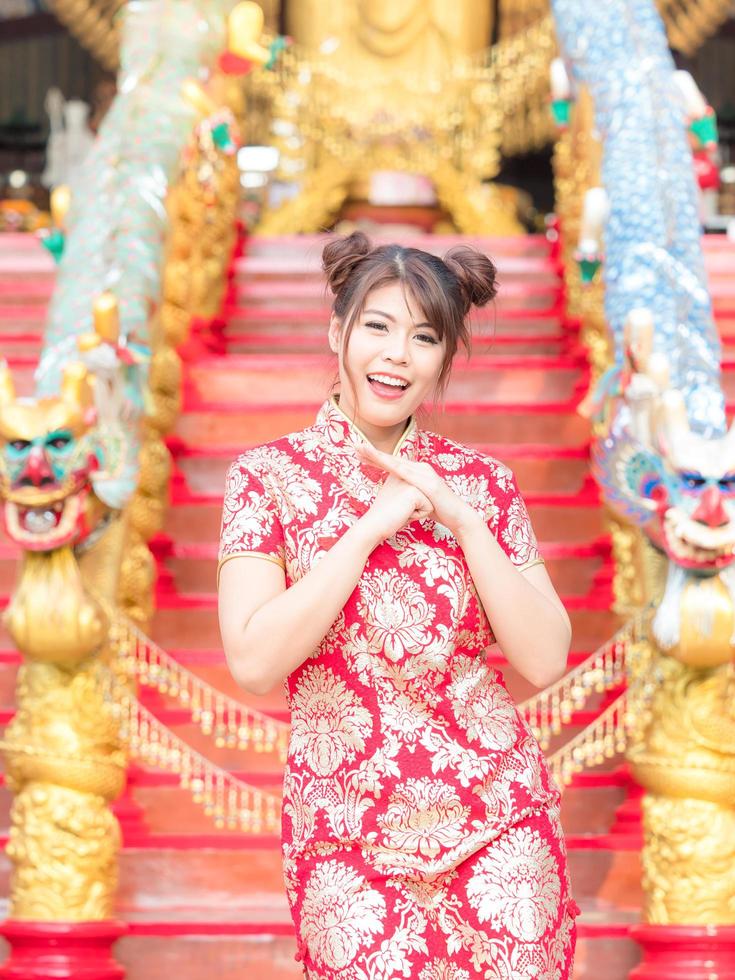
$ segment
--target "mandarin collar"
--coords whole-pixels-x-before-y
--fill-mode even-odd
[[[349,444],[353,446],[369,441],[367,437],[362,431],[347,415],[340,407],[336,396],[332,395],[323,404],[319,410],[316,420],[316,425],[331,444],[336,447]],[[392,455],[405,458],[416,459],[418,454],[419,430],[413,415],[393,451]]]

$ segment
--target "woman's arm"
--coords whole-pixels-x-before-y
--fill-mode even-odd
[[[275,562],[254,556],[234,556],[221,567],[219,583],[219,614],[221,635],[229,668],[238,684],[253,694],[265,694],[307,659],[319,646],[357,585],[368,558],[376,546],[408,522],[425,516],[432,510],[428,500],[414,486],[389,475],[366,514],[359,518],[302,578],[287,588],[283,569]]]
[[[356,586],[366,562],[376,543],[368,528],[359,521],[342,536],[306,575],[286,589],[284,570],[276,563],[254,556],[234,557],[222,566],[219,579],[218,608],[221,635],[229,669],[239,686],[254,694],[265,694],[313,653],[329,630]]]
[[[496,639],[508,661],[526,679],[539,688],[545,687],[557,680],[564,674],[571,637],[571,627],[569,618],[542,563],[520,571],[507,556],[481,516],[473,511],[454,531],[463,551],[474,583]]]

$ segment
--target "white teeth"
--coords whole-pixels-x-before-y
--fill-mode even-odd
[[[385,384],[397,387],[404,388],[408,386],[408,384],[392,377],[384,375],[375,374],[375,375],[368,375],[369,380],[375,380]]]
[[[52,529],[56,524],[56,514],[54,510],[50,509],[31,509],[26,512],[24,516],[23,523],[26,530],[36,534],[44,533]]]

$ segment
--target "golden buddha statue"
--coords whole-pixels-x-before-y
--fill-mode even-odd
[[[286,13],[288,30],[298,44],[306,48],[332,54],[337,64],[346,66],[353,76],[367,76],[378,70],[384,80],[385,75],[435,77],[443,75],[453,59],[483,50],[489,45],[492,22],[491,5],[483,0],[466,0],[459,2],[448,0],[345,0],[341,3],[326,5],[320,0],[302,0],[288,4]]]

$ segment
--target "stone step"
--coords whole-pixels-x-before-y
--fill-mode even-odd
[[[286,336],[274,338],[266,334],[248,334],[227,343],[228,355],[294,355],[301,354],[309,356],[318,355],[328,359],[336,367],[336,363],[327,345],[326,335],[323,330],[319,336]],[[527,341],[522,338],[495,338],[483,344],[474,343],[473,351],[490,350],[499,354],[511,353],[515,356],[532,358],[537,356],[558,357],[564,354],[567,345],[564,339],[534,339]],[[34,370],[40,357],[41,347],[40,336],[30,339],[24,335],[3,336],[0,329],[0,348],[4,357],[15,368],[19,365],[26,369]]]
[[[281,761],[276,751],[266,752],[250,746],[241,749],[216,745],[213,735],[204,733],[193,719],[189,710],[147,686],[141,686],[139,692],[140,701],[158,720],[163,726],[174,732],[195,751],[199,752],[220,768],[240,775],[246,782],[261,786],[280,786]],[[280,723],[289,725],[290,718],[282,685],[278,684],[267,695],[257,696],[238,689],[222,663],[218,668],[196,668],[193,673],[211,682],[215,688],[239,703],[263,714]],[[601,710],[610,704],[616,692],[601,694],[592,694],[581,709],[572,713],[570,720],[559,735],[553,737],[548,747],[548,753],[553,754],[595,719]],[[496,646],[488,656],[503,678],[511,697],[519,706],[537,694],[536,689],[507,662]],[[15,710],[12,700],[14,691],[10,683],[13,676],[11,665],[5,665],[3,684],[8,703],[0,706],[0,724],[7,724],[14,718]],[[169,832],[176,829],[169,824],[167,828]]]
[[[589,423],[573,411],[573,405],[530,405],[520,408],[504,405],[495,410],[491,405],[478,407],[456,403],[447,405],[440,424],[423,426],[462,443],[547,443],[552,446],[577,446],[589,438]],[[178,420],[174,435],[190,445],[205,445],[209,448],[228,447],[235,445],[258,445],[313,424],[320,403],[315,402],[310,405],[301,407],[266,406],[234,409],[228,411],[203,409],[189,411]]]
[[[152,621],[149,633],[152,640],[167,650],[196,651],[220,648],[220,640],[216,609],[216,598],[213,593],[189,595],[181,595],[161,590],[157,597],[157,608]],[[594,596],[581,599],[570,597],[567,601],[573,632],[572,651],[593,651],[611,637],[624,621],[603,604],[603,599],[609,597]],[[15,647],[1,621],[0,624],[0,650],[10,650]],[[7,606],[9,595],[0,595],[0,612]]]
[[[604,513],[598,504],[556,506],[548,504],[537,505],[527,499],[531,521],[539,540],[548,542],[585,544],[606,534]],[[163,532],[178,546],[193,544],[216,544],[219,538],[221,515],[221,486],[220,493],[214,501],[186,504],[182,503],[169,508]]]
[[[459,243],[468,244],[498,259],[502,256],[515,257],[533,257],[547,261],[549,253],[549,244],[544,235],[496,236],[468,236],[436,235],[406,233],[400,236],[401,245],[413,247],[441,255]],[[322,234],[305,234],[290,236],[250,236],[245,243],[245,256],[258,257],[268,256],[278,258],[287,255],[305,255],[319,258],[325,243],[333,236]],[[395,242],[394,237],[372,233],[369,237],[375,245]]]
[[[324,311],[319,309],[296,310],[287,308],[254,309],[250,307],[227,306],[227,323],[222,334],[228,339],[235,335],[257,332],[291,333],[322,332],[325,324]],[[559,315],[546,312],[516,312],[503,316],[494,306],[473,310],[470,321],[473,328],[473,336],[497,335],[540,336],[558,337],[565,332]]]
[[[236,355],[202,358],[188,366],[185,408],[220,404],[230,410],[241,405],[255,405],[262,408],[270,404],[287,405],[318,401],[326,397],[334,377],[335,369],[332,359],[316,355],[290,356],[285,354],[271,355]],[[478,405],[564,403],[571,402],[585,391],[586,370],[578,359],[570,358],[520,358],[509,356],[477,354],[469,363],[461,360],[455,364],[447,390],[446,402],[472,402]],[[439,423],[440,411],[436,411],[435,425]]]
[[[522,492],[543,497],[592,495],[597,499],[589,469],[588,446],[586,442],[570,447],[549,446],[529,444],[525,446],[513,443],[499,445],[475,442],[468,444],[503,461],[512,468]],[[230,462],[243,451],[255,444],[249,440],[238,446],[231,444],[220,447],[194,446],[175,439],[168,441],[176,463],[176,473],[182,487],[182,494],[222,495],[226,470]]]
[[[254,912],[260,920],[288,921],[288,911],[282,881],[281,854],[275,836],[268,846],[251,846],[243,834],[225,836],[221,846],[212,846],[212,838],[201,839],[193,834],[187,843],[180,838],[176,847],[166,846],[165,835],[160,844],[151,836],[150,846],[125,848],[121,853],[118,911],[126,920],[139,921],[157,914],[161,907],[177,910],[180,921],[191,913],[213,922],[249,919]],[[578,847],[568,843],[569,865],[574,896],[582,911],[582,922],[636,922],[641,904],[640,857],[637,851],[600,847],[596,838],[591,835],[589,845],[580,840]],[[4,854],[0,858],[0,891],[8,894],[9,861]]]
[[[558,592],[566,598],[584,597],[597,592],[600,575],[604,573],[606,581],[611,574],[609,562],[606,555],[601,553],[581,556],[573,555],[555,559],[541,542],[540,549],[546,561],[547,570]],[[201,551],[204,545],[190,551],[180,547],[175,548],[173,557],[164,558],[163,565],[171,576],[174,590],[180,594],[214,593],[216,586],[216,571],[217,567],[216,552],[217,546],[213,543],[207,547],[206,553]]]
[[[134,775],[131,789],[133,801],[143,809],[140,832],[154,836],[175,834],[190,837],[197,834],[207,842],[216,841],[218,833],[200,805],[194,802],[189,792],[179,787],[175,776],[146,770]],[[599,783],[594,784],[590,782],[565,787],[562,798],[562,821],[565,832],[573,842],[590,835],[607,836],[615,829],[617,810],[626,799],[627,786],[619,767],[612,769],[606,782],[604,773],[593,772]],[[260,772],[233,770],[240,779],[251,782],[266,791],[280,796],[282,789],[282,768],[276,759],[271,758],[271,767]],[[12,793],[4,786],[0,786],[0,835],[7,834]],[[136,831],[136,839],[141,839]]]
[[[182,923],[170,915],[170,909],[163,908],[158,911],[151,928],[144,920],[137,928],[133,926],[130,934],[116,943],[115,958],[125,969],[126,980],[149,980],[161,977],[174,977],[178,980],[201,980],[206,977],[215,977],[219,980],[303,980],[303,969],[295,959],[296,945],[290,920],[282,923],[282,933],[273,931],[272,922],[262,923],[256,918],[228,929],[226,925],[217,926]],[[222,920],[225,924],[227,909],[221,909]],[[197,907],[192,914],[201,912]]]
[[[322,354],[330,356],[324,327],[318,336],[296,335],[274,338],[266,334],[241,334],[227,340],[227,352],[233,354],[272,354],[276,353],[291,354],[301,353],[310,354]],[[473,350],[477,351],[481,349],[502,351],[512,350],[514,355],[525,356],[535,356],[541,354],[549,356],[558,356],[564,352],[566,342],[562,339],[548,338],[533,338],[527,341],[522,337],[494,337],[473,340]]]
[[[200,980],[204,977],[216,975],[219,980],[241,980],[246,977],[261,980],[304,980],[301,964],[295,961],[296,944],[290,924],[281,931],[257,922],[242,928],[236,924],[232,932],[193,925],[181,927],[167,921],[132,926],[130,935],[117,943],[116,958],[126,967],[126,980],[148,980],[152,977],[174,976],[179,980]],[[579,926],[573,980],[623,980],[640,959],[639,947],[627,935],[628,923],[608,923],[586,927],[583,920]]]
[[[289,308],[319,309],[328,312],[331,304],[325,293],[324,280],[288,280],[284,281],[250,280],[243,275],[234,280],[235,301],[238,306],[247,306],[256,310],[276,307]],[[561,295],[560,281],[556,278],[544,283],[510,281],[501,285],[497,296],[492,306],[500,312],[515,310],[541,310],[558,309]]]
[[[210,596],[198,597],[196,602],[162,594],[158,600],[158,606],[152,622],[150,636],[165,649],[195,649],[220,647],[220,639],[214,597]],[[602,608],[588,604],[580,604],[569,607],[573,636],[573,649],[594,650],[613,635],[622,624],[621,618],[607,608]],[[3,628],[0,624],[0,647],[12,646]]]
[[[324,278],[320,252],[304,252],[265,256],[247,253],[235,262],[233,272],[236,280],[246,282],[296,282],[309,281],[316,282],[323,290]],[[491,256],[497,265],[499,283],[502,290],[510,282],[557,285],[559,277],[556,265],[546,256],[510,256],[502,255]]]

